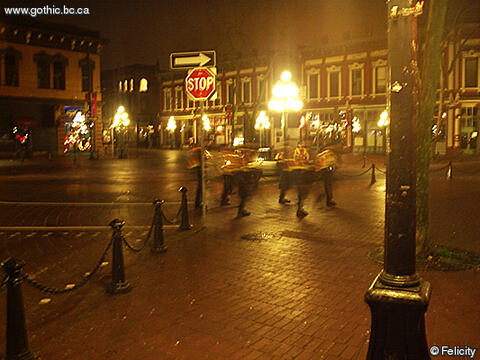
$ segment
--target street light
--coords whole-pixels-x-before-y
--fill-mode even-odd
[[[203,130],[207,131],[207,132],[211,130],[210,120],[206,114],[204,114],[202,118],[202,124]]]
[[[170,116],[167,123],[166,130],[169,131],[170,135],[170,145],[172,149],[173,147],[173,134],[176,128],[176,123],[174,117],[175,116]]]
[[[264,129],[269,129],[271,124],[270,123],[268,115],[267,117],[265,111],[261,111],[258,116],[254,127],[255,129],[260,131],[260,147],[263,147],[263,141]]]
[[[388,125],[389,123],[389,117],[388,112],[389,111],[385,110],[380,114],[379,121],[378,119],[377,125],[380,127],[384,127]]]
[[[385,151],[386,145],[386,140],[387,138],[385,129],[386,129],[389,124],[390,120],[388,111],[386,110],[384,110],[380,115],[377,124],[382,130],[382,146]]]
[[[299,111],[303,107],[303,103],[298,96],[299,90],[296,84],[291,81],[292,74],[288,71],[284,71],[281,75],[281,77],[274,87],[272,92],[273,96],[268,105],[270,110],[280,112],[282,113],[282,121],[281,125],[283,129],[284,137],[284,143],[287,139],[287,131],[288,123],[287,119],[288,111]]]
[[[127,131],[127,127],[128,127],[130,123],[129,114],[125,110],[124,106],[120,105],[117,109],[117,111],[115,115],[112,123],[110,127],[112,132],[111,136],[112,140],[112,156],[114,156],[114,133],[115,129],[123,132],[122,137],[119,158],[126,158],[127,156],[125,149],[125,136]]]

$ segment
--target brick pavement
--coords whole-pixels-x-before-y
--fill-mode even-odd
[[[207,229],[199,232],[164,231],[168,252],[164,254],[153,254],[146,250],[139,254],[125,253],[126,276],[133,287],[131,293],[113,296],[106,294],[105,287],[111,279],[109,266],[104,267],[85,287],[71,294],[51,296],[51,303],[40,305],[40,299],[50,296],[24,284],[24,296],[30,347],[44,359],[126,360],[139,359],[365,359],[371,315],[362,297],[381,267],[368,259],[367,253],[383,242],[383,182],[368,187],[368,177],[350,179],[336,184],[335,198],[339,205],[334,210],[314,202],[313,191],[306,205],[309,216],[300,221],[295,216],[295,206],[281,206],[276,202],[278,193],[275,184],[263,183],[259,193],[249,205],[252,216],[235,220],[235,207],[219,208],[211,201]],[[59,287],[81,277],[92,268],[109,240],[110,232],[38,232],[4,232],[0,234],[0,254],[18,256],[27,262],[24,272],[36,275],[38,281]],[[478,307],[480,271],[468,271],[447,273],[430,271],[420,275],[432,283],[433,294],[426,318],[428,344],[468,345],[480,349],[480,311]],[[132,217],[138,222],[145,218],[135,209],[121,209],[118,214]],[[264,232],[271,236],[262,240],[248,240],[241,237]],[[5,324],[0,322],[0,353],[4,352]],[[88,214],[83,210],[62,221],[75,222]],[[133,232],[125,235],[132,242],[145,234]],[[92,214],[92,219],[110,215]],[[1,292],[0,303],[6,300]]]

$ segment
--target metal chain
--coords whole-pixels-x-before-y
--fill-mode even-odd
[[[166,223],[170,225],[177,224],[178,222],[178,220],[182,210],[182,206],[181,204],[177,212],[177,213],[173,219],[173,220],[168,219],[162,210],[162,217],[165,221]]]
[[[376,171],[377,169],[380,173],[385,174],[386,174],[386,170],[383,170],[377,167],[376,166]]]
[[[373,167],[369,167],[369,168],[361,173],[356,175],[352,175],[339,173],[340,176],[352,177],[356,177],[361,176],[365,174],[371,170],[372,168]]]
[[[154,227],[155,216],[154,216],[150,227],[145,239],[143,240],[143,244],[139,247],[141,248],[136,248],[129,244],[125,238],[126,237],[122,236],[122,240],[128,249],[134,252],[139,252],[143,250],[146,246],[151,236],[153,227]]]
[[[108,251],[112,245],[114,239],[112,238],[106,248],[97,264],[93,270],[78,283],[71,287],[62,289],[50,287],[44,285],[38,282],[27,275],[22,275],[22,279],[26,281],[30,285],[36,288],[41,291],[51,294],[62,294],[66,293],[71,292],[78,289],[87,283],[98,270],[104,261]]]
[[[434,169],[430,169],[430,172],[433,172],[442,171],[446,169],[448,169],[449,165],[448,164],[444,166],[439,168]]]
[[[452,170],[455,172],[464,173],[462,174],[470,175],[474,175],[480,172],[480,169],[475,170],[471,171],[459,169],[455,167],[454,169],[452,165]]]

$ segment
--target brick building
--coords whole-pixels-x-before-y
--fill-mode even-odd
[[[131,122],[128,128],[130,145],[148,148],[158,146],[159,142],[158,123],[157,117],[159,97],[158,91],[157,70],[157,66],[151,65],[134,64],[128,66],[102,71],[101,78],[103,93],[103,124],[105,145],[110,145],[109,134],[109,130],[112,123],[113,117],[119,106],[124,106],[129,116]]]
[[[103,43],[98,33],[65,24],[60,25],[35,21],[23,18],[0,18],[0,152],[13,153],[19,147],[13,132],[27,133],[29,149],[34,152],[49,152],[61,155],[73,151],[89,151],[92,146],[101,156],[101,125],[100,53]]]
[[[380,118],[386,109],[388,78],[387,54],[387,38],[368,38],[325,46],[312,50],[303,50],[289,57],[279,55],[227,62],[218,59],[217,98],[205,102],[205,112],[212,122],[212,129],[208,134],[209,140],[218,144],[231,144],[235,138],[259,144],[259,131],[254,128],[256,118],[261,110],[265,110],[273,126],[267,130],[267,145],[278,146],[284,141],[280,114],[269,110],[267,104],[272,95],[272,90],[283,69],[291,70],[303,101],[302,111],[289,113],[287,119],[287,137],[292,140],[301,140],[307,143],[326,141],[334,133],[339,134],[339,139],[347,151],[374,153],[384,153],[386,140],[385,133],[387,118]],[[451,73],[444,70],[446,80],[439,85],[437,108],[432,123],[432,130],[436,140],[435,152],[441,154],[452,152],[476,153],[478,148],[480,93],[480,31],[461,34],[447,44],[442,58],[445,64],[453,64]],[[185,93],[184,84],[185,73],[175,71],[164,73],[160,78],[160,107],[159,112],[161,140],[162,145],[174,141],[176,146],[186,144],[189,138],[197,140],[200,123],[199,104],[188,99]],[[166,125],[172,116],[178,125],[172,135],[166,129]],[[444,91],[441,97],[440,87]]]

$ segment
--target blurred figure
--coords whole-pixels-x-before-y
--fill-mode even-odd
[[[224,150],[222,153],[223,165],[221,166],[223,181],[223,187],[220,204],[221,206],[230,205],[230,198],[233,193],[233,186],[234,176],[235,172],[239,170],[242,165],[241,160],[239,156],[233,153],[233,151]]]
[[[286,194],[287,190],[291,188],[291,176],[290,171],[289,164],[287,160],[287,152],[280,152],[276,154],[275,159],[278,165],[282,169],[280,170],[279,189],[280,191],[279,200],[278,200],[280,204],[286,204],[292,202],[286,198]]]
[[[324,189],[326,197],[326,206],[332,207],[336,205],[336,203],[333,199],[333,188],[332,190],[333,175],[337,161],[337,157],[333,151],[328,148],[317,155],[315,159],[315,171],[318,175],[320,179],[324,182]],[[323,198],[323,195],[317,196],[317,202]]]
[[[241,167],[232,174],[238,186],[238,191],[240,199],[240,204],[239,204],[237,217],[249,216],[251,213],[245,209],[247,199],[253,195],[258,186],[258,183],[261,177],[262,173],[261,169],[255,166],[249,165],[251,157],[255,155],[255,151],[246,149],[238,151],[238,155],[241,162]]]
[[[200,146],[197,146],[192,149],[188,151],[187,160],[187,167],[195,171],[197,182],[195,201],[195,209],[200,209],[202,205],[203,200],[202,187],[202,182],[201,159],[201,150]],[[210,156],[209,152],[205,148],[205,158],[209,158]],[[205,166],[206,168],[206,163]]]
[[[292,176],[297,187],[298,200],[296,217],[302,218],[308,215],[308,212],[303,209],[304,202],[308,195],[309,191],[314,179],[312,175],[313,175],[313,168],[310,163],[310,155],[307,149],[302,145],[304,144],[299,143],[294,151],[293,158],[293,166],[289,166],[293,169]]]

